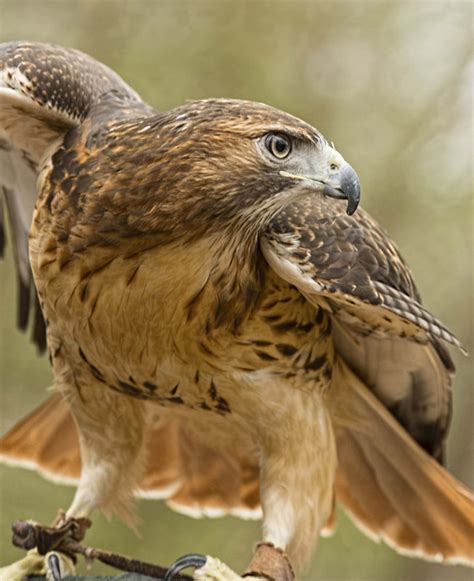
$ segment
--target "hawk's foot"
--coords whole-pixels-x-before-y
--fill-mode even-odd
[[[77,546],[83,539],[87,530],[91,525],[91,521],[85,518],[73,519],[56,518],[56,525],[52,527],[41,525],[33,521],[18,520],[12,526],[12,542],[15,546],[28,550],[36,548],[40,555],[45,555],[49,552],[56,550],[73,556]]]
[[[296,576],[285,552],[269,543],[260,543],[246,573],[240,576],[219,560],[213,557],[198,555],[189,555],[177,560],[170,566],[163,581],[172,581],[184,569],[188,567],[196,567],[193,576],[193,581],[294,581]]]
[[[85,535],[86,530],[90,527],[91,523],[88,519],[66,519],[62,510],[55,520],[55,524],[51,527],[41,525],[33,521],[18,520],[12,526],[12,541],[14,545],[28,551],[27,555],[18,561],[6,567],[0,568],[0,581],[20,581],[31,575],[45,575],[48,580],[57,581],[66,575],[75,574],[75,550]]]

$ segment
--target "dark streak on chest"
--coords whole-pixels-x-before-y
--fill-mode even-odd
[[[88,359],[81,347],[77,348],[81,358],[94,378],[109,388],[125,396],[133,397],[138,399],[154,401],[164,406],[173,405],[183,405],[189,408],[218,412],[221,416],[232,412],[227,400],[219,394],[214,379],[211,378],[208,393],[209,399],[205,398],[201,401],[191,403],[186,401],[186,394],[179,395],[179,390],[180,386],[179,382],[170,388],[161,389],[156,383],[147,380],[140,384],[130,375],[126,381],[120,378],[114,380],[109,378],[95,365]],[[199,383],[199,370],[197,370],[195,376],[196,383]]]

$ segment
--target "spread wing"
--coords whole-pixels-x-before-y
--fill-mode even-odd
[[[424,308],[409,271],[393,242],[374,220],[363,209],[348,217],[344,211],[344,203],[325,197],[315,206],[313,197],[292,204],[274,219],[260,242],[265,258],[278,275],[295,285],[309,301],[322,305],[332,313],[334,340],[339,354],[424,449],[441,462],[443,454],[443,445],[451,413],[451,374],[454,370],[452,362],[440,339],[461,347],[455,336]]]
[[[6,236],[5,213],[9,218],[9,232],[13,245],[15,265],[18,281],[18,327],[23,330],[27,329],[30,319],[33,314],[32,337],[41,352],[45,347],[45,326],[33,283],[28,256],[28,234],[37,195],[37,178],[42,166],[51,156],[69,130],[78,125],[86,118],[91,108],[106,94],[113,92],[123,100],[147,108],[137,94],[123,82],[118,75],[100,63],[78,51],[48,44],[19,42],[0,44],[0,258],[4,251]]]

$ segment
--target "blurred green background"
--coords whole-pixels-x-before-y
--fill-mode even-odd
[[[49,41],[79,48],[114,68],[148,101],[161,110],[173,107],[187,99],[225,96],[263,101],[292,113],[318,127],[356,169],[363,185],[363,205],[387,228],[411,266],[427,306],[456,333],[468,350],[473,352],[472,273],[472,160],[473,156],[472,67],[473,4],[466,2],[332,2],[270,1],[266,2],[190,1],[0,1],[0,42],[17,39]],[[250,557],[253,543],[259,538],[259,523],[233,519],[196,521],[171,512],[161,502],[139,501],[138,510],[141,520],[140,539],[119,522],[96,518],[87,543],[164,564],[183,554],[195,551],[214,554],[242,571]],[[462,567],[448,568],[402,557],[386,547],[371,543],[339,512],[337,535],[321,542],[305,580],[362,580],[472,580],[472,572]],[[0,434],[43,399],[52,378],[46,358],[39,358],[25,336],[14,330],[15,282],[10,253],[0,268]],[[0,466],[0,564],[20,558],[21,552],[10,546],[9,524],[18,517],[50,522],[58,507],[68,507],[74,489],[52,484],[27,471]],[[455,383],[454,414],[448,449],[448,467],[460,479],[473,487],[473,399],[471,387],[472,360],[453,353],[459,372]],[[110,570],[94,563],[94,574]]]

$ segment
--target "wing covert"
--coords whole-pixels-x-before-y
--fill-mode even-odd
[[[332,312],[351,326],[366,334],[386,334],[403,337],[407,336],[424,344],[436,336],[463,349],[457,338],[422,306],[420,296],[407,266],[394,244],[383,230],[367,213],[360,209],[352,216],[347,216],[340,201],[324,197],[315,205],[310,195],[300,201],[289,206],[275,217],[261,239],[261,248],[267,260],[275,271],[298,288],[311,301],[324,302]]]
[[[271,222],[260,242],[263,254],[271,267],[281,277],[296,286],[309,301],[324,307],[332,313],[334,340],[337,352],[423,448],[439,460],[443,460],[443,445],[451,414],[451,375],[455,368],[440,338],[461,348],[458,340],[422,306],[420,296],[406,264],[388,236],[368,214],[360,209],[352,216],[346,216],[343,202],[323,197],[315,206],[313,197],[309,196],[289,206]]]

